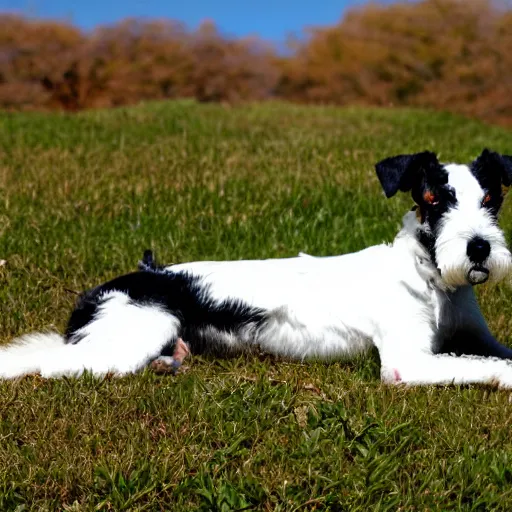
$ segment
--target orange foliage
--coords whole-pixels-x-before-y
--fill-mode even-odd
[[[255,40],[228,40],[221,37],[213,24],[205,23],[194,33],[189,33],[179,23],[159,21],[146,22],[127,20],[110,27],[101,27],[88,36],[64,24],[28,21],[10,16],[0,16],[0,106],[7,108],[60,108],[74,110],[91,107],[104,107],[128,104],[147,99],[157,99],[193,96],[202,101],[233,101],[268,97],[277,79],[276,70],[272,63],[269,48]]]
[[[282,61],[282,74],[277,93],[297,101],[346,104],[355,103],[382,105],[419,105],[451,110],[491,120],[512,121],[512,98],[509,93],[512,74],[510,50],[512,22],[511,12],[497,10],[488,0],[425,0],[418,3],[400,3],[389,6],[369,5],[349,13],[338,26],[313,30],[310,38],[300,46],[293,57]]]
[[[425,0],[414,3],[399,3],[388,6],[372,4],[351,11],[335,26],[311,29],[304,40],[296,43],[290,56],[279,56],[260,39],[229,39],[221,35],[212,23],[207,22],[193,33],[177,22],[129,20],[85,34],[66,24],[27,20],[12,16],[0,16],[0,107],[20,109],[33,108],[59,108],[71,110],[128,104],[147,99],[194,97],[202,101],[221,101],[232,102],[277,97],[299,102],[343,104],[396,105],[416,105],[444,109],[503,123],[512,123],[512,97],[509,92],[512,79],[512,12],[489,0]]]

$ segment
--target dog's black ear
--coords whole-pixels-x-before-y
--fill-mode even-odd
[[[512,184],[512,156],[504,155],[488,150],[486,147],[475,161],[474,164],[476,168],[488,173],[494,170],[499,171],[503,187],[510,187]]]
[[[376,164],[376,170],[379,180],[387,198],[394,196],[399,190],[404,192],[409,191],[414,187],[429,170],[439,169],[439,164],[436,154],[432,152],[427,151],[408,155],[401,155],[384,159]]]

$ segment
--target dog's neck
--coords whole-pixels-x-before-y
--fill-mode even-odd
[[[425,229],[418,220],[415,210],[412,210],[403,217],[403,227],[397,235],[394,244],[406,243],[406,249],[415,262],[416,268],[419,274],[430,286],[446,292],[447,288],[442,279],[435,260],[435,236]]]

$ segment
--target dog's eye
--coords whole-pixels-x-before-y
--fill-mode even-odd
[[[488,203],[490,202],[491,198],[490,194],[486,194],[486,195],[482,201],[482,206],[484,206]]]
[[[439,204],[439,200],[437,196],[432,192],[430,191],[426,191],[423,196],[423,198],[426,203],[431,205],[435,205]]]

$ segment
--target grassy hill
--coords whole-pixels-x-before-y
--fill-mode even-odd
[[[0,382],[0,510],[361,510],[510,510],[512,506],[512,394],[479,386],[409,389],[383,387],[379,381],[378,357],[349,362],[303,364],[247,357],[230,360],[192,359],[186,372],[174,378],[147,373],[120,379],[63,379],[50,382],[33,376],[16,382]],[[33,329],[63,328],[78,292],[135,267],[144,249],[151,247],[163,263],[202,259],[290,257],[301,251],[319,255],[340,254],[392,239],[411,200],[406,196],[387,201],[377,183],[372,165],[388,155],[434,149],[443,161],[469,161],[485,147],[512,154],[511,132],[446,114],[409,110],[307,108],[278,104],[229,108],[179,101],[69,116],[54,114],[0,114],[0,258],[8,262],[0,268],[0,343]],[[496,336],[512,345],[512,292],[508,285],[479,289],[482,307]],[[503,210],[502,223],[510,240],[512,214],[510,198]]]

